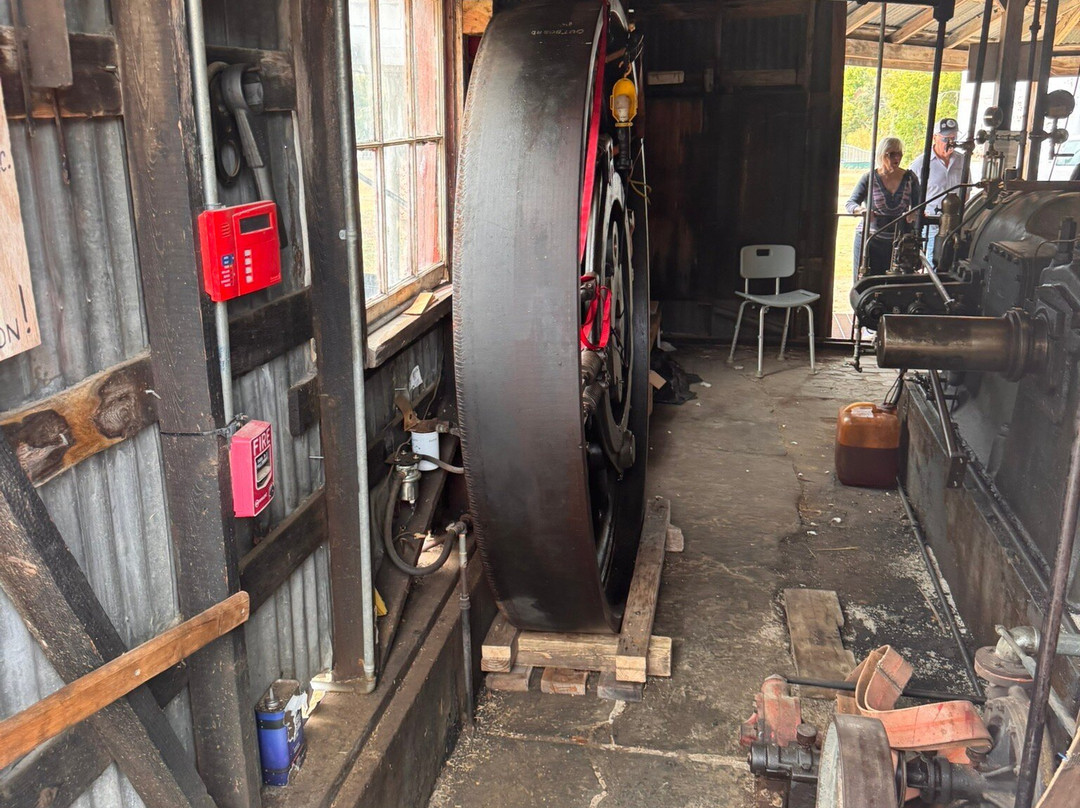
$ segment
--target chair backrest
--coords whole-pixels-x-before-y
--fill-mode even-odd
[[[792,276],[796,268],[796,256],[794,247],[790,245],[762,244],[744,246],[740,252],[740,273],[744,279],[744,290],[749,291],[749,279],[776,279],[776,291],[779,292],[780,279]]]

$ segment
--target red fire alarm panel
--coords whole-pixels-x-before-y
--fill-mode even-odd
[[[270,200],[204,211],[198,217],[205,290],[215,302],[224,301],[274,285],[281,280],[280,245],[279,241],[276,204]]]
[[[238,517],[252,517],[257,515],[269,504],[274,494],[274,469],[271,424],[260,421],[250,421],[237,431],[230,444],[230,464],[232,479],[234,514]]]

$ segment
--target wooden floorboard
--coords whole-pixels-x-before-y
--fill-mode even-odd
[[[784,601],[794,660],[799,676],[841,682],[855,666],[854,655],[843,646],[840,632],[844,619],[836,592],[829,590],[803,589],[784,589]],[[802,695],[819,698],[832,698],[834,691],[810,688],[802,688]]]

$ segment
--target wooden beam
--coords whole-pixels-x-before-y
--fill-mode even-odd
[[[566,634],[541,632],[522,632],[518,638],[515,664],[521,665],[565,667],[575,669],[601,671],[614,669],[619,639],[617,635]],[[646,661],[647,676],[671,677],[672,668],[672,641],[670,637],[653,635],[649,640]]]
[[[278,298],[266,304],[230,319],[229,326],[233,377],[237,378],[282,355],[293,348],[310,340],[312,336],[311,305],[310,288],[304,288]]]
[[[119,48],[121,74],[129,78],[124,91],[124,133],[144,302],[158,402],[165,484],[181,614],[189,618],[239,591],[238,557],[232,508],[227,439],[220,431],[224,424],[213,305],[202,289],[198,242],[193,231],[194,214],[202,205],[199,154],[196,139],[184,0],[112,0],[112,12]],[[244,632],[232,632],[209,645],[189,660],[195,756],[210,795],[221,808],[258,808],[261,782],[250,700]]]
[[[68,808],[93,784],[112,762],[112,758],[99,742],[94,732],[85,725],[67,731],[15,765],[0,780],[0,803],[7,808],[41,808],[44,804],[50,808]],[[182,663],[150,680],[148,687],[159,707],[163,709],[187,686],[188,674],[186,666]]]
[[[873,20],[880,20],[881,8],[880,3],[867,3],[866,5],[858,7],[847,15],[846,30],[846,34],[850,35],[867,23]]]
[[[492,0],[462,0],[462,18],[463,34],[471,36],[478,36],[483,34],[490,20],[492,13]]]
[[[241,586],[250,594],[252,613],[256,612],[292,574],[326,539],[326,517],[324,489],[320,488],[313,492],[287,517],[280,523],[240,561]]]
[[[894,44],[902,44],[924,30],[927,26],[933,22],[934,8],[930,7],[920,11],[912,17],[896,31],[887,37],[887,41]]]
[[[21,465],[33,483],[40,485],[85,459],[139,433],[145,427],[158,421],[149,353],[144,352],[131,359],[94,375],[56,395],[11,412],[0,414],[0,429],[14,448]]]
[[[290,434],[294,437],[299,437],[305,433],[318,422],[320,417],[318,376],[313,374],[290,388],[288,392],[289,427]]]
[[[5,741],[0,748],[0,770],[47,741],[104,709],[159,674],[245,622],[250,615],[248,593],[239,592],[221,603],[143,643],[73,681],[27,708],[0,722],[0,735]]]
[[[885,43],[884,66],[888,68],[930,71],[933,66],[934,49],[928,46],[908,45],[900,45]],[[848,38],[846,44],[846,64],[854,66],[877,66],[878,41]],[[957,50],[943,52],[943,70],[949,72],[966,70],[967,53]]]
[[[798,70],[793,69],[759,69],[755,70],[724,70],[719,73],[719,84],[724,87],[768,87],[797,86],[801,83]]]
[[[127,650],[22,468],[8,442],[0,436],[0,532],[0,584],[58,674],[66,681],[77,679]],[[124,701],[115,703],[89,719],[88,725],[149,807],[174,805],[212,808],[213,804],[190,759],[147,688],[138,688]]]
[[[323,450],[332,601],[333,647],[333,673],[336,680],[356,680],[364,674],[364,614],[375,606],[362,598],[360,552],[361,535],[357,435],[355,419],[355,393],[362,380],[354,377],[354,366],[362,367],[363,357],[355,357],[348,330],[351,316],[348,268],[350,245],[338,235],[345,225],[344,200],[346,192],[355,193],[355,155],[351,148],[345,154],[337,128],[342,116],[352,116],[351,102],[341,107],[336,79],[335,9],[341,6],[332,0],[292,0],[292,26],[298,106],[297,115],[306,194],[309,246],[312,263],[320,270],[313,273],[311,295],[320,390],[320,434]],[[348,190],[342,172],[343,164],[353,173]]]
[[[615,674],[618,681],[646,682],[647,660],[659,590],[670,517],[670,504],[668,500],[657,497],[647,503],[633,576],[624,611],[615,663]]]
[[[224,62],[228,64],[244,64],[257,68],[264,92],[264,111],[269,112],[293,111],[296,106],[296,87],[291,54],[287,51],[217,46],[207,45],[208,62]]]
[[[122,93],[118,69],[116,39],[109,35],[73,33],[69,36],[73,77],[72,86],[54,91],[32,88],[30,94],[32,118],[54,118],[58,107],[61,116],[68,118],[117,117],[122,113]],[[10,26],[0,26],[0,82],[3,88],[5,110],[8,118],[21,119],[28,117],[20,74],[14,29]],[[56,99],[56,109],[53,104],[53,92]]]

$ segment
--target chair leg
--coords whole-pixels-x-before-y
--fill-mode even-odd
[[[735,332],[733,338],[728,360],[729,363],[733,361],[735,351],[745,308],[750,301],[744,300],[740,306],[739,309],[735,326]]]
[[[788,307],[786,310],[785,319],[779,356],[779,360],[783,360],[786,347],[786,341],[788,333],[792,309]]]
[[[808,314],[809,334],[810,360],[812,373],[816,374],[815,353],[814,340],[815,336],[814,327],[814,316],[813,311],[810,306],[804,306],[804,307]]]
[[[763,377],[763,353],[764,331],[765,316],[770,307],[762,306],[760,310],[759,319],[758,354],[758,359],[757,378]]]

